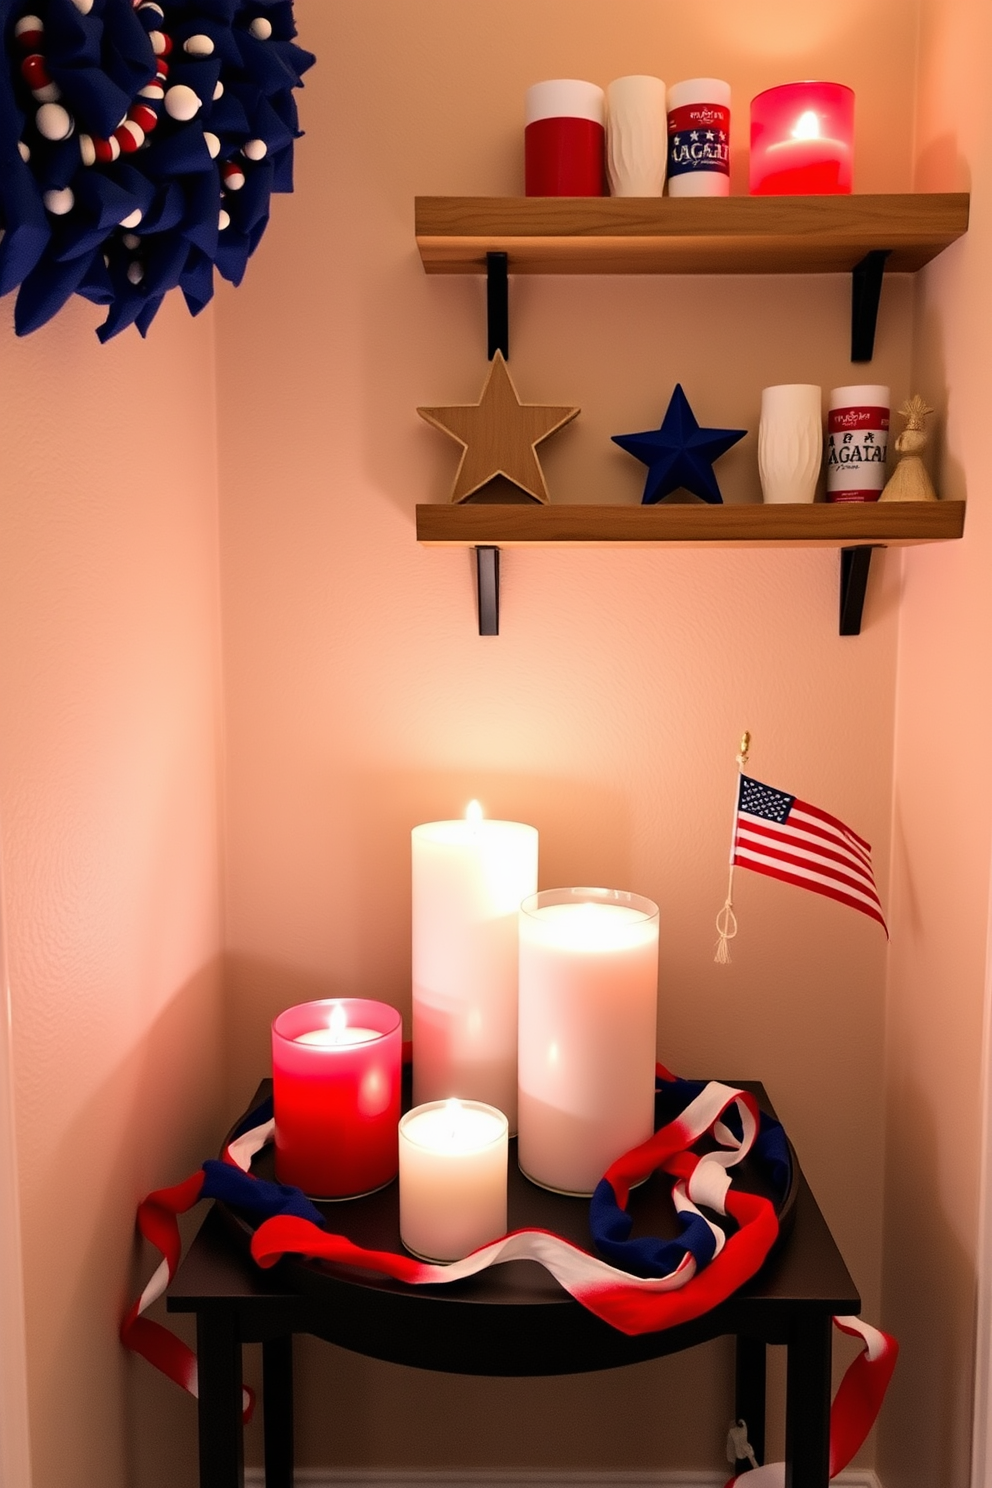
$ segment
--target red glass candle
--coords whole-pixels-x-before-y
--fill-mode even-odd
[[[598,196],[606,193],[605,155],[605,94],[597,85],[579,80],[559,79],[536,84],[528,89],[526,98],[525,157],[525,190],[527,196]]]
[[[851,194],[853,177],[854,92],[847,86],[835,83],[810,81],[792,83],[769,89],[755,97],[751,104],[750,167],[750,193],[756,195]]]
[[[313,1198],[337,1198],[357,1195],[381,1187],[397,1175],[402,1043],[402,1016],[388,1005],[366,999],[340,999],[311,1002],[286,1009],[272,1024],[272,1046],[276,1171],[279,1181],[300,1187]]]

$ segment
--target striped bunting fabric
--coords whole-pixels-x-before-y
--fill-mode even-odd
[[[873,875],[870,845],[837,818],[785,792],[778,790],[741,773],[731,863],[834,899],[877,920],[888,933]]]
[[[681,1082],[659,1065],[657,1086],[682,1091],[687,1101],[676,1118],[611,1166],[598,1190],[600,1214],[591,1216],[594,1231],[616,1222],[604,1209],[604,1187],[623,1210],[631,1186],[659,1166],[677,1179],[673,1198],[679,1211],[710,1225],[692,1200],[736,1220],[737,1230],[696,1257],[688,1242],[675,1268],[648,1275],[631,1274],[594,1257],[554,1234],[536,1230],[514,1231],[457,1262],[439,1266],[406,1255],[366,1250],[324,1228],[324,1217],[299,1190],[258,1179],[250,1172],[253,1157],[274,1138],[271,1100],[244,1118],[220,1161],[208,1161],[184,1182],[149,1194],[138,1207],[138,1231],[163,1257],[121,1324],[121,1342],[194,1396],[198,1395],[197,1360],[189,1346],[144,1313],[165,1291],[178,1267],[182,1248],[177,1218],[204,1199],[219,1199],[262,1220],[250,1244],[256,1264],[266,1269],[288,1254],[356,1267],[418,1286],[452,1282],[512,1259],[528,1259],[544,1266],[578,1302],[617,1330],[634,1335],[679,1325],[720,1304],[759,1269],[779,1232],[771,1202],[733,1187],[728,1173],[757,1141],[765,1124],[750,1093],[715,1083]],[[835,1327],[860,1340],[863,1349],[846,1371],[831,1410],[829,1477],[849,1464],[876,1419],[896,1363],[898,1345],[893,1338],[855,1317],[834,1317]],[[731,1479],[726,1488],[787,1488],[786,1464],[776,1462]],[[641,1269],[642,1258],[631,1253],[641,1242],[602,1247]],[[690,1150],[700,1136],[713,1136],[718,1150],[700,1157]],[[254,1406],[253,1392],[242,1389],[243,1419],[250,1420]],[[725,1123],[735,1108],[740,1137]],[[775,1142],[764,1155],[775,1166]]]

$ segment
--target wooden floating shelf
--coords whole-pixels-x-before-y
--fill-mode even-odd
[[[732,548],[821,547],[830,548],[906,546],[958,539],[964,532],[965,502],[941,501],[933,503],[800,504],[738,505],[542,505],[506,504],[418,505],[416,509],[417,541],[429,546],[506,547],[535,545],[642,546],[671,545]]]
[[[747,274],[851,272],[871,251],[889,250],[886,272],[916,272],[968,230],[968,193],[784,197],[670,198],[514,198],[425,196],[416,198],[416,238],[426,273],[485,273],[488,252],[506,252],[512,273],[571,274]]]

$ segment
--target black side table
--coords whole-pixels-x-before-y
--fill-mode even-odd
[[[735,1416],[744,1419],[759,1462],[764,1457],[765,1345],[787,1345],[786,1488],[828,1488],[832,1315],[858,1314],[861,1300],[801,1171],[795,1172],[786,1232],[758,1276],[722,1305],[691,1323],[633,1339],[617,1332],[575,1303],[535,1262],[519,1261],[501,1265],[463,1283],[417,1288],[346,1268],[287,1259],[268,1272],[256,1267],[247,1253],[248,1227],[217,1204],[209,1213],[167,1292],[168,1310],[196,1314],[199,1367],[199,1451],[201,1488],[243,1488],[242,1344],[262,1342],[266,1488],[293,1488],[292,1335],[306,1332],[365,1355],[416,1367],[468,1374],[527,1376],[576,1373],[620,1366],[674,1353],[721,1335],[735,1335],[737,1355]],[[511,1143],[509,1228],[540,1225],[589,1250],[588,1202],[550,1194],[529,1183],[517,1172]],[[325,1207],[331,1226],[367,1248],[400,1250],[396,1183],[376,1195]],[[674,1233],[667,1200],[668,1180],[659,1174],[631,1197],[636,1232]],[[754,1091],[764,1109],[772,1111],[762,1087],[752,1082],[736,1083]]]

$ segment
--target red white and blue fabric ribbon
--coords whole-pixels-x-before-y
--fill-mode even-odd
[[[288,1254],[360,1268],[416,1286],[452,1283],[509,1260],[530,1259],[542,1265],[577,1302],[628,1336],[657,1331],[697,1318],[722,1302],[757,1272],[779,1234],[775,1208],[769,1199],[732,1186],[730,1170],[755,1148],[782,1189],[789,1185],[789,1154],[780,1125],[760,1113],[753,1095],[715,1082],[704,1084],[677,1080],[659,1066],[658,1107],[662,1115],[674,1111],[652,1138],[613,1164],[596,1190],[591,1208],[592,1235],[605,1261],[545,1230],[517,1230],[452,1264],[430,1264],[399,1253],[368,1250],[324,1228],[322,1215],[299,1190],[252,1177],[251,1160],[273,1137],[270,1101],[246,1117],[219,1161],[209,1161],[184,1183],[149,1195],[138,1208],[138,1229],[163,1255],[161,1264],[123,1321],[121,1340],[192,1394],[197,1394],[195,1355],[166,1329],[143,1315],[165,1290],[178,1266],[181,1248],[176,1217],[204,1198],[217,1198],[262,1221],[251,1240],[251,1253],[260,1267],[271,1267]],[[626,1212],[630,1188],[660,1168],[675,1178],[672,1194],[682,1233],[677,1241],[631,1239],[631,1222]],[[883,1347],[844,1393],[852,1368],[837,1395],[844,1400],[839,1436],[845,1444],[857,1437],[852,1456],[875,1416],[889,1377],[878,1387],[887,1355]],[[703,1213],[703,1208],[737,1225],[730,1233]],[[856,1319],[844,1320],[845,1331],[867,1329]],[[707,1137],[711,1149],[698,1154],[691,1148]],[[254,1403],[246,1390],[243,1413],[249,1419]],[[860,1421],[870,1417],[859,1437]]]

